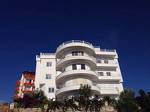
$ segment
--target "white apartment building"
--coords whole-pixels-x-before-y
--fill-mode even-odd
[[[56,97],[60,99],[73,95],[78,95],[77,90],[80,88],[80,84],[87,84],[91,86],[91,89],[93,93],[102,96],[108,95],[112,97],[118,97],[118,96],[123,90],[123,84],[122,86],[123,80],[118,61],[118,56],[116,50],[108,50],[93,46],[92,44],[84,41],[77,40],[74,40],[66,42],[63,43],[57,48],[56,53],[39,53],[41,54],[36,56],[36,68],[35,87],[36,89],[40,89],[44,91],[45,95],[49,98],[54,98]]]

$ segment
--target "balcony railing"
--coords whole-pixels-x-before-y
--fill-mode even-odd
[[[70,58],[75,58],[80,59],[77,57],[86,57],[84,59],[90,58],[92,60],[96,63],[96,59],[95,58],[91,56],[82,55],[79,55],[75,56],[66,56],[65,58],[57,60],[57,64],[62,63],[60,62]]]
[[[24,83],[25,86],[34,86],[34,83],[28,82]]]
[[[55,55],[55,53],[40,53],[40,55],[36,55],[36,58],[40,58],[40,56],[46,56]]]
[[[100,49],[101,52],[116,52],[116,50],[115,49],[109,50],[111,49]]]
[[[71,86],[67,86],[61,85],[63,86],[59,88],[61,89],[57,89],[56,94],[57,95],[61,93],[69,91],[76,90],[80,89],[80,85]],[[99,88],[98,87],[94,85],[89,85],[91,86],[91,90],[97,91],[99,94]]]
[[[40,53],[40,55],[55,55],[55,53]]]
[[[100,87],[100,90],[101,94],[119,94],[118,88],[116,87]]]
[[[33,90],[24,90],[21,92],[26,93],[33,93]]]
[[[96,72],[91,70],[83,69],[79,69],[79,68],[75,70],[68,70],[64,71],[57,76],[56,78],[57,82],[58,80],[64,77],[74,76],[74,74],[80,74],[79,75],[80,77],[81,75],[85,77],[89,77],[91,81],[92,80],[95,80],[93,81],[98,80],[98,76]],[[62,80],[60,80],[60,81],[61,81]],[[76,76],[77,76],[77,75],[76,75]]]
[[[63,46],[70,43],[83,43],[88,45],[94,48],[94,46],[90,43],[85,41],[79,40],[70,40],[72,41],[67,41],[63,43],[60,45],[59,46],[56,51],[57,51]]]

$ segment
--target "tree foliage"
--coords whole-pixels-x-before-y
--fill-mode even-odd
[[[139,96],[136,97],[137,104],[140,106],[140,111],[143,112],[150,112],[150,93],[149,92],[145,93],[145,91],[141,89],[139,91]]]
[[[150,92],[147,92],[147,93],[143,90],[139,90],[139,92],[138,96],[135,96],[134,92],[130,90],[125,90],[120,94],[119,98],[115,99],[112,98],[108,96],[100,97],[100,95],[93,94],[90,86],[88,85],[81,85],[79,90],[78,91],[78,95],[76,96],[69,97],[61,101],[60,102],[57,98],[55,99],[49,99],[49,101],[45,95],[44,95],[43,91],[38,91],[37,89],[34,93],[30,94],[25,94],[23,98],[14,99],[16,109],[17,108],[41,108],[42,112],[57,112],[57,110],[61,110],[63,112],[71,111],[74,112],[78,111],[85,112],[101,112],[102,108],[105,107],[105,112],[108,105],[109,106],[114,107],[117,111],[118,112],[150,112]]]
[[[129,90],[124,90],[120,95],[119,99],[116,101],[116,103],[115,108],[116,108],[118,112],[138,112],[138,105],[136,104],[135,95],[133,91]]]

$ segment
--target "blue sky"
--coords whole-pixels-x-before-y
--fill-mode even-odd
[[[14,93],[15,83],[20,77],[22,72],[27,70],[31,71],[35,71],[35,56],[41,52],[55,52],[58,45],[65,41],[76,39],[79,40],[84,40],[92,43],[103,48],[116,49],[119,55],[119,60],[124,80],[124,87],[134,89],[132,90],[138,91],[141,87],[148,92],[150,89],[148,85],[150,85],[150,71],[149,67],[150,59],[149,60],[150,51],[150,12],[149,2],[137,1],[123,1],[125,2],[108,0],[107,1],[93,0],[94,1],[88,0],[60,0],[56,1],[44,0],[45,1],[37,0],[33,1],[29,0],[24,1],[16,0],[5,0],[0,2],[0,69],[0,100],[11,101]]]

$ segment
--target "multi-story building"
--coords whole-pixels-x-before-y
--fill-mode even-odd
[[[123,84],[122,86],[123,81],[118,60],[118,56],[116,50],[111,50],[101,49],[100,47],[96,47],[94,46],[90,43],[83,41],[75,40],[74,40],[63,43],[57,48],[56,53],[39,53],[41,54],[36,56],[36,71],[35,84],[35,88],[43,90],[45,94],[48,98],[55,98],[57,95],[57,98],[61,99],[72,95],[77,95],[77,91],[80,87],[80,84],[87,84],[91,86],[91,89],[93,93],[102,96],[108,95],[112,97],[118,97],[118,96],[123,90]]]
[[[32,93],[35,89],[34,80],[35,82],[35,73],[34,72],[30,72],[26,71],[24,72],[23,72],[20,80],[16,82],[16,93],[14,97],[15,98],[22,98],[23,97],[25,93]]]

